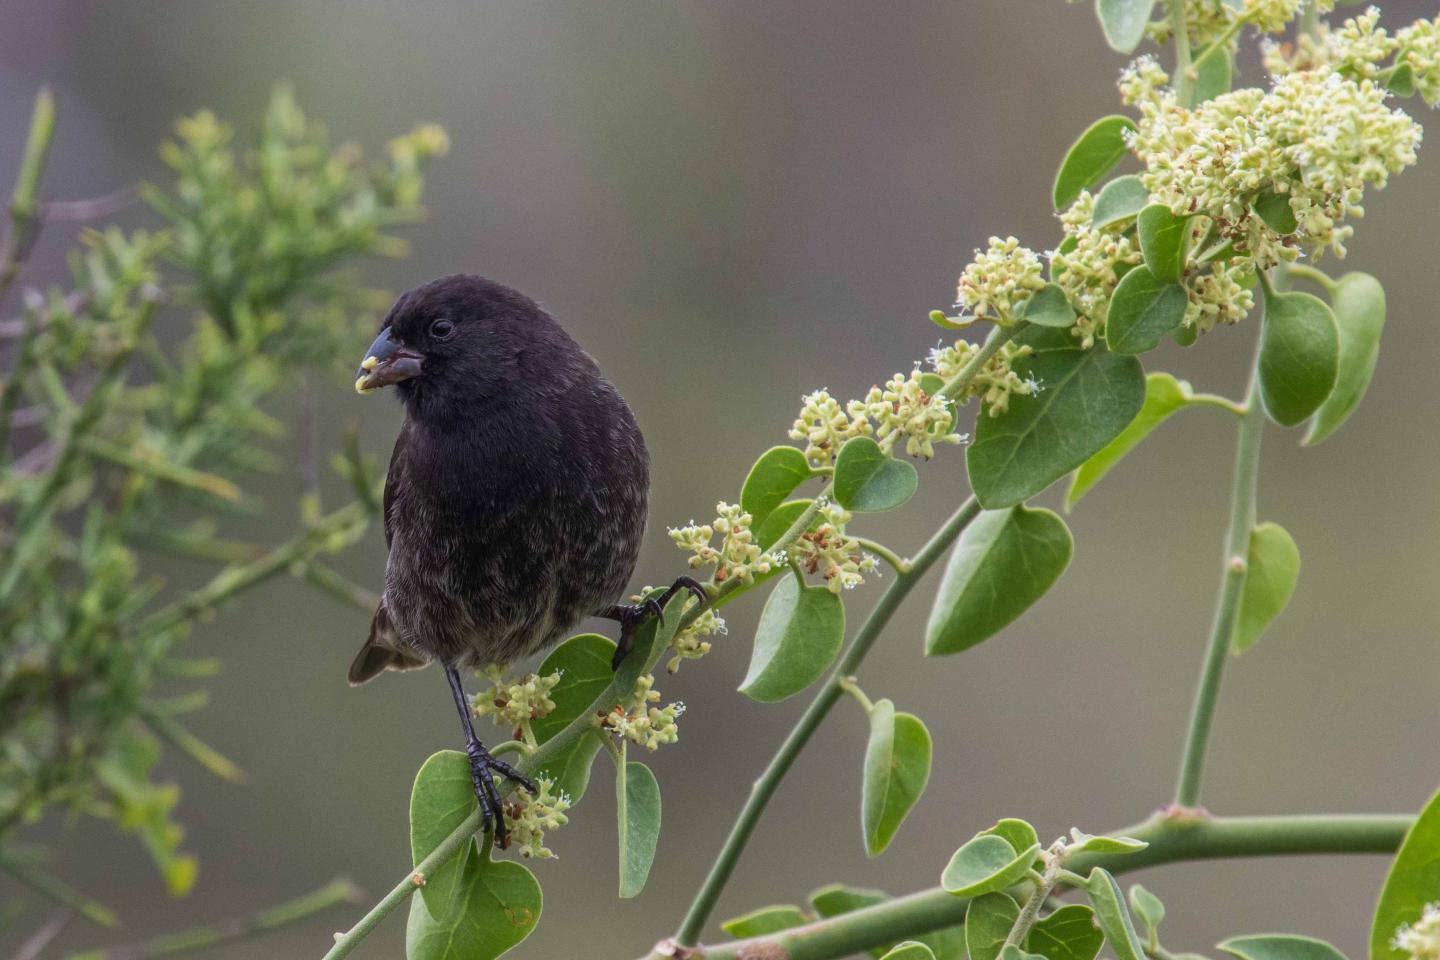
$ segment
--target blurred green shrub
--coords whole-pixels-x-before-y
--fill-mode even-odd
[[[0,322],[0,670],[0,867],[103,922],[109,914],[36,865],[42,853],[20,842],[21,828],[60,808],[105,819],[138,837],[177,896],[191,887],[197,867],[173,818],[179,790],[155,780],[153,771],[165,745],[182,751],[220,776],[237,778],[238,769],[183,728],[178,715],[204,704],[203,691],[160,700],[155,684],[166,677],[201,678],[214,673],[214,662],[178,659],[176,643],[222,601],[278,575],[295,575],[351,601],[374,603],[321,561],[359,538],[378,509],[376,480],[351,443],[335,460],[357,494],[353,503],[322,513],[313,470],[314,437],[303,437],[298,533],[292,541],[270,547],[221,538],[222,521],[262,509],[245,484],[279,465],[274,449],[286,431],[265,409],[338,355],[349,357],[387,297],[359,285],[343,268],[360,255],[402,256],[407,246],[387,230],[420,219],[424,165],[448,147],[443,130],[426,124],[388,143],[384,160],[367,161],[355,145],[334,146],[282,86],[272,97],[252,149],[237,148],[233,129],[205,111],[178,123],[178,139],[161,148],[174,183],[140,190],[165,224],[153,230],[86,230],[70,259],[70,287],[26,292],[20,318]],[[16,284],[48,209],[35,198],[54,122],[52,101],[42,92],[16,189],[0,269],[0,299]],[[156,570],[176,557],[219,570],[198,585],[168,584]]]

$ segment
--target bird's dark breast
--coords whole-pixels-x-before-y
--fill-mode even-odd
[[[642,437],[625,402],[608,382],[597,379],[575,385],[542,403],[520,403],[479,411],[459,429],[437,430],[415,422],[407,423],[403,468],[393,491],[385,602],[402,640],[445,662],[466,665],[513,661],[553,644],[585,617],[620,597],[634,569],[645,523],[649,465]]]

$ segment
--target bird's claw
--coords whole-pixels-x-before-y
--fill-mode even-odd
[[[503,801],[494,782],[495,774],[515,782],[533,795],[537,794],[536,786],[530,780],[509,764],[493,757],[478,740],[467,745],[467,754],[469,761],[471,778],[484,823],[488,825],[493,823],[495,844],[503,849],[508,847],[508,833],[505,823]]]
[[[634,633],[652,616],[663,625],[665,607],[680,591],[687,591],[698,601],[702,608],[709,602],[709,596],[702,584],[693,578],[683,576],[678,578],[661,594],[651,596],[636,604],[615,604],[599,615],[618,621],[621,626],[621,633],[612,662],[612,669],[617,669],[628,653]]]

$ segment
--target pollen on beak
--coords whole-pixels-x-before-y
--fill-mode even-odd
[[[357,372],[355,387],[358,394],[367,394],[376,390],[420,375],[423,367],[423,356],[406,349],[391,336],[390,330],[387,326],[371,345]]]

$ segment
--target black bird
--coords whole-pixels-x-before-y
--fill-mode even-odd
[[[627,403],[594,362],[541,306],[519,292],[478,276],[451,274],[411,290],[396,300],[359,370],[355,388],[362,394],[394,384],[407,413],[390,461],[383,499],[388,556],[384,592],[366,641],[348,671],[351,685],[363,684],[385,670],[410,670],[434,660],[442,664],[462,720],[476,796],[487,822],[494,817],[497,843],[506,843],[495,773],[535,790],[513,767],[491,756],[476,736],[459,669],[520,659],[551,646],[588,614],[613,619],[622,624],[617,666],[636,627],[683,588],[705,601],[703,587],[681,577],[663,595],[640,604],[618,603],[635,566],[646,521],[649,481],[647,448]]]

